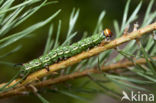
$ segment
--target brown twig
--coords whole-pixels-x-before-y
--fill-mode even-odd
[[[98,54],[106,50],[117,47],[119,45],[129,41],[140,37],[148,32],[149,32],[156,29],[156,22],[152,24],[140,29],[136,31],[134,31],[130,33],[127,35],[123,35],[123,36],[112,41],[108,43],[103,46],[100,45],[88,51],[81,53],[66,60],[60,62],[56,64],[54,64],[49,67],[50,71],[49,72],[45,69],[42,69],[36,72],[31,74],[24,80],[20,86],[25,86],[27,84],[36,80],[39,80],[37,79],[53,73],[54,72],[58,70],[60,70],[67,67],[77,63],[83,60],[84,59],[85,59]],[[10,86],[14,84],[15,83],[19,80],[21,79],[16,79],[18,80],[13,81],[13,83],[10,83],[12,84],[8,86]],[[5,84],[1,84],[0,87],[1,87]]]
[[[101,73],[101,72],[97,70],[99,69],[94,68],[93,69],[89,69],[85,70],[82,72],[76,72],[68,75],[64,75],[59,77],[47,80],[40,82],[35,83],[31,84],[33,85],[37,88],[41,88],[46,86],[55,84],[65,82],[65,81],[73,79],[78,78],[85,76],[88,76],[86,75],[96,73]],[[134,60],[135,64],[132,62],[131,61],[119,62],[115,64],[107,65],[109,66],[104,66],[101,68],[103,72],[105,72],[109,70],[114,70],[120,68],[126,68],[132,66],[134,66],[136,64],[144,64],[146,63],[146,59],[140,58],[142,59]],[[24,87],[17,88],[7,92],[1,93],[0,94],[0,98],[4,98],[17,95],[21,95],[23,91],[24,92],[27,91],[31,91],[33,90],[29,88],[26,86],[22,86]],[[156,57],[153,57],[154,60],[156,60]]]

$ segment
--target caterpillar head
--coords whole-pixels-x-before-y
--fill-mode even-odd
[[[113,34],[110,29],[106,28],[103,32],[103,35],[107,37],[105,38],[109,38],[113,36]]]

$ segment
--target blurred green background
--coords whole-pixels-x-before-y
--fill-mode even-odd
[[[17,32],[26,28],[33,24],[42,20],[44,20],[50,16],[52,14],[59,9],[62,9],[61,13],[51,22],[54,24],[53,40],[55,36],[59,20],[62,20],[61,37],[59,41],[61,42],[65,39],[68,29],[69,20],[71,12],[72,12],[73,8],[80,9],[80,14],[78,18],[78,20],[74,29],[76,31],[78,31],[78,35],[75,39],[75,41],[79,40],[80,38],[83,34],[83,32],[87,31],[90,35],[93,31],[97,22],[99,16],[102,11],[105,10],[106,14],[103,21],[104,27],[107,27],[112,29],[113,32],[113,21],[116,20],[120,23],[122,20],[123,13],[125,5],[127,0],[59,0],[59,3],[46,6],[42,8],[25,22],[25,23],[12,30],[9,34],[11,34]],[[0,55],[11,49],[15,47],[19,44],[21,44],[22,48],[17,52],[5,58],[5,61],[7,61],[15,63],[23,63],[38,57],[42,55],[46,41],[47,37],[48,31],[50,24],[49,24],[44,27],[34,32],[30,36],[15,43],[6,48],[2,51],[0,51]],[[43,95],[47,100],[59,103],[79,103],[79,101],[77,101],[64,95],[52,93],[48,93]],[[30,96],[24,96],[14,97],[10,99],[8,99],[0,100],[0,103],[5,103],[3,102],[10,103],[40,103],[40,100],[32,95]],[[16,73],[17,69],[4,65],[0,65],[0,82],[4,82],[7,81]],[[140,17],[144,15],[146,9],[149,2],[149,0],[142,0],[143,2],[142,9],[141,7],[141,12],[139,12]],[[131,0],[130,9],[130,14],[132,11],[137,5],[141,0]],[[74,81],[75,84],[81,82],[81,79]],[[155,4],[153,9],[153,11],[156,6]],[[94,96],[95,100],[98,97]],[[142,18],[141,18],[138,19],[142,20]]]

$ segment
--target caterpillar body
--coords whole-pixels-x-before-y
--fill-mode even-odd
[[[60,47],[56,49],[50,51],[48,54],[41,56],[37,59],[35,59],[27,63],[24,63],[21,68],[24,72],[28,71],[30,72],[35,71],[39,69],[45,68],[52,64],[53,64],[64,59],[66,59],[82,52],[87,50],[88,48],[92,48],[96,46],[101,43],[104,39],[110,38],[112,35],[112,31],[111,33],[110,29],[105,29],[102,33],[94,35],[90,37],[84,39],[73,44],[69,46]]]

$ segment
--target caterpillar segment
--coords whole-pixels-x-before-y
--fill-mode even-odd
[[[42,63],[41,67],[45,67],[47,70],[48,71],[49,71],[49,67],[48,67],[51,63],[50,59],[51,61],[51,56],[50,58],[49,54],[45,55],[44,55],[40,57],[39,58],[40,62]]]
[[[56,51],[57,50],[54,50],[48,53],[48,54],[51,59],[50,58],[51,63],[54,63],[58,61],[58,55]]]
[[[42,64],[40,60],[39,59],[35,59],[29,62],[24,64],[23,66],[25,69],[26,70],[31,70],[33,67],[33,70],[39,69],[40,68]]]
[[[65,47],[63,47],[64,55],[64,59],[66,59],[70,57],[71,57],[71,49],[70,51],[69,46]]]
[[[50,51],[49,53],[39,57],[38,59],[35,59],[27,63],[23,64],[22,69],[24,71],[28,71],[28,70],[32,72],[33,71],[43,68],[45,68],[50,65],[60,61],[68,58],[80,53],[96,46],[101,43],[104,39],[108,39],[109,38],[113,35],[111,31],[109,29],[105,29],[102,33],[94,35],[90,37],[89,37],[77,42],[78,43],[73,43],[72,45],[68,46],[60,47],[56,49]]]

